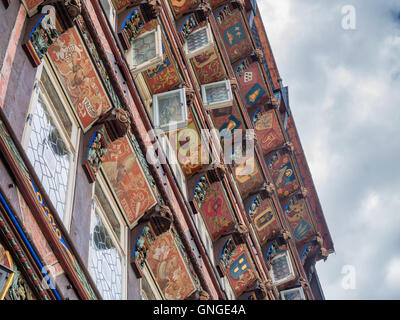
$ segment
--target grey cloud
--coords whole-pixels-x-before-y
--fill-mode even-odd
[[[400,255],[400,216],[397,211],[400,204],[400,170],[396,167],[400,156],[400,22],[400,4],[395,0],[381,1],[369,0],[345,1],[279,0],[290,4],[289,19],[268,16],[277,2],[274,0],[259,1],[259,6],[281,76],[285,84],[289,86],[291,107],[335,245],[337,253],[329,257],[328,262],[317,264],[326,299],[400,299],[400,288],[384,282],[389,262]],[[346,31],[341,28],[341,6],[350,4],[356,8],[357,20],[357,29]],[[357,290],[343,290],[340,284],[343,277],[341,270],[345,264],[355,265],[357,272]],[[319,160],[315,140],[318,134],[327,152]],[[289,24],[278,34],[273,34],[268,31],[284,20]],[[326,165],[327,177],[313,170],[321,160]],[[377,207],[368,208],[368,201],[376,195]]]

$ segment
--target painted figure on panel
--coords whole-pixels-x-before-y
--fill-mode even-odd
[[[292,181],[296,178],[295,177],[291,163],[289,162],[278,169],[279,173],[279,174],[276,180],[276,185],[278,186],[287,185]]]
[[[84,49],[84,45],[77,32],[76,28],[71,28],[60,36],[54,44],[49,48],[48,52],[51,60],[55,66],[55,68],[60,77],[61,82],[65,85],[67,93],[72,102],[84,129],[87,129],[97,118],[111,107],[111,105],[102,87],[101,83],[91,62],[90,58]]]
[[[130,225],[134,224],[136,220],[142,216],[146,210],[150,208],[155,204],[155,200],[144,174],[141,169],[139,162],[127,138],[126,137],[115,140],[111,145],[107,153],[103,158],[103,167],[108,178],[119,201],[125,212]]]
[[[166,232],[158,237],[149,249],[147,261],[155,277],[155,279],[166,299],[173,300],[179,300],[184,299],[193,292],[195,288],[192,280],[185,266],[182,258],[180,255],[174,239],[170,232]]]

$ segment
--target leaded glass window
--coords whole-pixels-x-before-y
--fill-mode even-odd
[[[306,300],[304,292],[302,288],[300,287],[296,288],[290,289],[283,291],[280,292],[281,298],[283,300]]]
[[[60,217],[63,218],[65,207],[66,197],[68,186],[68,178],[71,165],[72,155],[50,115],[47,107],[41,96],[39,96],[34,110],[31,114],[30,122],[31,128],[31,133],[27,150],[27,154],[43,186],[48,194]]]
[[[285,252],[285,253],[277,255],[271,260],[271,264],[272,278],[275,285],[278,285],[287,281],[293,280],[294,276],[292,265],[290,259],[290,258],[287,252]]]
[[[103,298],[107,300],[118,300],[126,298],[126,252],[127,226],[121,214],[109,188],[102,175],[97,177],[94,188],[93,208],[91,218],[89,253],[89,270]]]
[[[212,33],[208,24],[207,26],[199,29],[189,34],[185,39],[185,51],[189,58],[196,56],[210,49],[214,44]]]
[[[73,198],[74,172],[76,161],[76,151],[78,140],[78,129],[77,124],[73,120],[66,101],[50,71],[43,63],[38,71],[38,76],[33,95],[30,109],[24,134],[24,143],[27,155],[35,171],[58,214],[65,224],[68,230],[71,213]]]
[[[144,71],[152,66],[156,65],[161,63],[163,59],[163,52],[161,36],[161,30],[159,26],[157,28],[151,31],[145,33],[139,36],[131,42],[131,46],[127,53],[127,60],[129,65],[132,72],[136,73]]]
[[[211,109],[220,108],[232,105],[233,98],[231,88],[230,81],[226,80],[225,81],[221,81],[204,85],[202,85],[202,94],[203,102],[207,109]]]
[[[89,253],[89,269],[98,289],[105,300],[121,300],[123,291],[122,286],[122,281],[123,277],[122,272],[122,258],[107,228],[95,210],[92,214],[92,223],[90,235],[91,235]]]

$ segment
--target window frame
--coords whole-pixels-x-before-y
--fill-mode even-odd
[[[295,275],[292,261],[290,255],[289,251],[287,251],[278,254],[272,258],[270,263],[271,265],[270,275],[274,285],[278,286],[287,282],[295,279]],[[288,266],[290,273],[289,275],[284,278],[280,280],[276,280],[272,264],[272,262],[276,259],[277,259],[281,257],[285,255]]]
[[[143,72],[155,65],[162,63],[163,59],[163,52],[162,39],[161,28],[158,24],[157,27],[149,31],[145,32],[136,38],[135,37],[134,41],[144,37],[152,33],[155,33],[156,41],[155,40],[156,50],[156,56],[150,60],[142,63],[134,67],[131,62],[133,58],[133,48],[132,44],[126,52],[125,57],[128,64],[130,70],[134,75],[138,73]]]
[[[299,287],[295,288],[289,289],[281,291],[280,292],[280,296],[281,300],[288,300],[285,298],[285,294],[288,293],[294,292],[296,291],[300,292],[301,299],[299,300],[307,300],[305,296],[305,295],[304,291],[302,287]]]
[[[188,108],[186,100],[185,88],[178,89],[169,91],[153,95],[153,115],[154,127],[161,130],[166,131],[173,131],[187,127],[188,123]],[[166,125],[161,126],[160,123],[159,106],[158,99],[169,95],[173,95],[179,91],[181,105],[181,109],[183,117],[183,120],[178,122],[170,123]]]
[[[184,49],[186,55],[188,59],[190,59],[212,48],[215,44],[212,31],[210,26],[208,22],[204,27],[199,28],[193,31],[189,36],[190,36],[205,29],[206,29],[207,41],[208,39],[207,44],[203,46],[192,51],[189,51],[188,46],[187,39],[185,39],[184,46],[183,45]]]
[[[102,174],[98,174],[95,182],[92,187],[92,203],[90,215],[90,225],[88,259],[88,269],[90,273],[90,262],[92,258],[91,251],[93,237],[92,233],[94,220],[92,215],[97,215],[98,218],[105,227],[121,259],[122,275],[121,280],[122,281],[121,288],[121,300],[127,300],[127,296],[128,264],[128,227],[123,216],[105,179]],[[96,194],[95,189],[97,183],[99,184],[111,208],[121,227],[121,239],[119,240],[115,233],[111,224]]]
[[[71,154],[70,166],[67,183],[67,190],[65,198],[64,210],[62,218],[58,215],[62,221],[68,233],[70,231],[72,219],[72,214],[76,184],[76,173],[78,162],[78,155],[80,144],[81,127],[70,104],[68,99],[63,91],[62,86],[59,82],[57,77],[54,72],[50,63],[45,56],[35,75],[33,91],[31,97],[22,138],[22,147],[27,150],[32,132],[31,119],[32,115],[36,110],[38,102],[40,97],[45,105],[47,111],[53,122],[53,123],[64,142],[68,150]],[[55,106],[48,93],[45,84],[40,80],[44,69],[47,73],[59,98],[72,125],[71,136],[69,135],[64,126]]]
[[[111,26],[113,31],[117,30],[116,29],[117,19],[117,12],[114,6],[114,4],[112,0],[100,0],[99,2],[101,7],[103,10],[104,14]],[[104,7],[103,2],[104,1],[108,2],[110,9],[110,16],[107,13]],[[112,18],[112,22],[110,18],[111,16]]]
[[[219,81],[201,85],[201,89],[203,104],[206,110],[210,110],[215,109],[227,107],[232,105],[233,103],[233,95],[230,80],[221,80],[223,81]],[[210,104],[208,103],[207,98],[206,90],[211,87],[214,87],[223,83],[224,83],[226,89],[228,93],[228,99],[226,100]]]
[[[157,300],[165,300],[165,298],[162,293],[156,281],[155,280],[151,270],[147,263],[145,259],[143,268],[141,269],[143,274],[141,279],[140,280],[140,295],[143,301],[144,300],[150,300],[148,299],[143,299],[143,293],[142,278],[144,278],[147,282],[148,283],[153,294]]]
[[[179,162],[177,155],[177,150],[174,150],[169,139],[168,135],[161,133],[158,138],[160,148],[161,148],[166,160],[174,174],[176,180],[185,198],[188,199],[187,188],[187,180],[185,175]]]

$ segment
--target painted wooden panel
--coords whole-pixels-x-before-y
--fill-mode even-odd
[[[201,137],[198,129],[195,123],[190,109],[188,109],[188,127],[175,131],[169,133],[169,139],[173,148],[176,152],[178,161],[181,166],[182,170],[186,177],[189,177],[202,168],[203,166],[202,162],[208,163],[207,159],[208,155],[206,148],[203,148],[201,144]]]
[[[251,261],[251,259],[244,245],[243,244],[236,247],[225,270],[225,271],[233,289],[236,296],[237,297],[250,285],[256,280],[256,276],[254,271],[254,267]]]
[[[142,73],[151,93],[154,94],[165,92],[171,90],[175,88],[181,83],[181,79],[177,68],[174,62],[173,56],[165,40],[163,38],[163,59],[162,63],[152,67]]]
[[[304,198],[298,198],[297,196],[293,196],[288,199],[285,203],[283,207],[286,218],[289,224],[290,230],[296,242],[302,242],[308,239],[308,238],[312,233],[312,227],[310,219],[310,215],[308,207]]]
[[[206,196],[204,200],[201,204],[197,205],[205,223],[212,240],[214,241],[218,239],[235,225],[235,223],[232,210],[222,185],[219,181],[209,186]]]
[[[198,5],[199,5],[201,1],[199,0],[169,0],[170,5],[175,18],[178,18],[182,16],[182,14],[194,8]]]
[[[147,262],[161,291],[166,299],[171,300],[183,300],[194,292],[196,288],[192,278],[171,232],[166,232],[155,239],[148,251]]]
[[[198,80],[201,85],[219,81],[225,79],[225,70],[220,58],[217,53],[215,48],[212,48],[200,54],[191,59],[192,66]]]
[[[277,215],[276,210],[271,200],[272,199],[267,198],[261,202],[254,215],[250,218],[258,239],[260,244],[260,245],[264,245],[274,234],[274,233],[279,232],[281,228],[279,223],[277,219]]]
[[[107,153],[103,158],[103,168],[116,196],[124,211],[125,215],[131,229],[139,218],[143,216],[145,212],[156,204],[156,199],[143,171],[135,152],[127,136],[113,142],[109,148]]]
[[[238,85],[244,102],[247,108],[257,107],[266,102],[268,98],[268,91],[258,62],[253,62],[242,72],[236,74],[238,81]]]
[[[284,142],[284,138],[281,129],[277,116],[274,110],[264,111],[257,109],[252,116],[250,113],[251,118],[254,125],[256,135],[261,146],[264,155],[266,154],[275,148],[279,146]]]
[[[253,51],[252,44],[244,22],[242,16],[240,9],[231,10],[227,5],[216,11],[216,18],[220,33],[222,39],[231,62],[234,62],[243,57],[249,54]]]
[[[38,6],[44,2],[44,0],[22,0],[22,2],[25,6],[29,15],[30,16],[34,15],[37,11]]]
[[[83,129],[87,131],[100,115],[111,109],[111,104],[100,80],[76,28],[74,27],[68,30],[58,38],[56,42],[49,48],[48,54],[59,78],[70,99]]]
[[[269,159],[267,164],[277,191],[279,198],[283,198],[289,196],[293,192],[299,189],[299,182],[295,172],[294,166],[288,154],[285,154],[278,151],[271,155]]]
[[[245,129],[244,125],[244,121],[242,117],[239,109],[235,100],[234,99],[232,107],[230,107],[215,109],[211,110],[210,112],[215,128],[220,132],[221,138],[228,139],[231,137],[231,141],[235,130]]]
[[[126,7],[132,3],[136,3],[140,1],[126,0],[112,0],[114,7],[117,12],[119,12],[123,11]]]
[[[251,191],[253,191],[260,187],[264,181],[263,175],[262,174],[258,163],[254,156],[253,157],[249,157],[241,164],[237,165],[234,169],[234,176],[242,199],[245,199]]]

